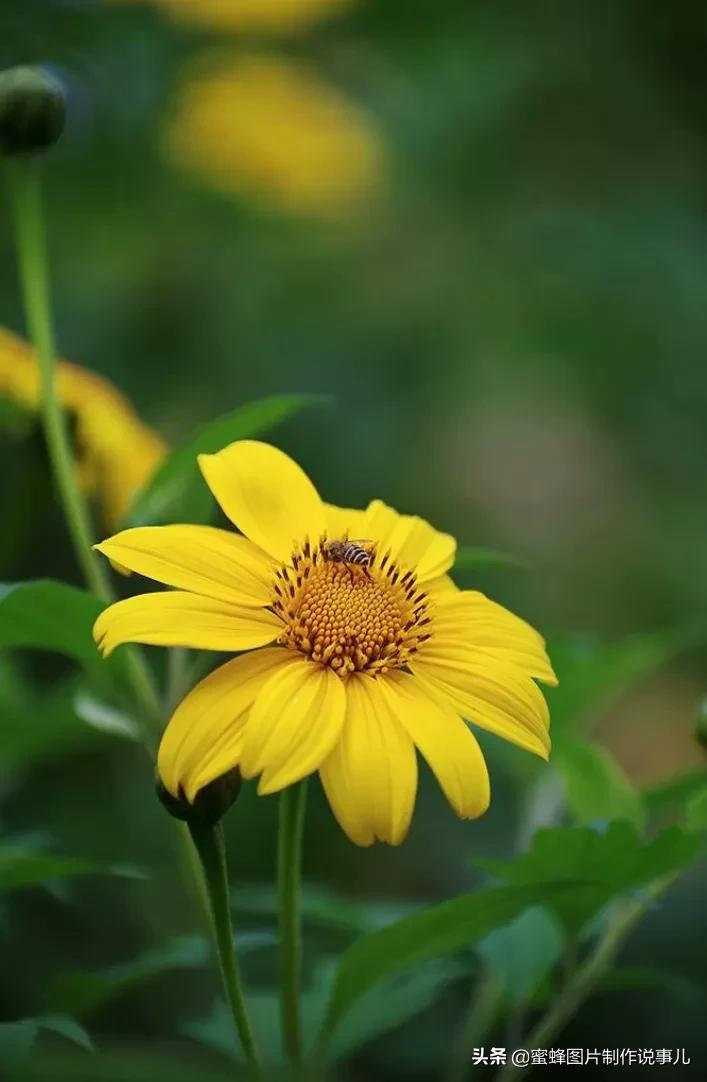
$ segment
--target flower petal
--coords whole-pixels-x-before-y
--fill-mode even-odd
[[[320,667],[295,654],[289,663],[280,667],[261,689],[249,715],[241,764],[243,776],[247,779],[263,771],[258,790],[262,794],[277,791],[306,776],[318,768],[340,736],[346,705],[346,694],[342,680],[328,667]]]
[[[393,561],[405,568],[415,570],[418,581],[423,582],[440,576],[452,566],[456,551],[456,540],[451,535],[439,532],[425,520],[416,516],[402,515],[379,500],[373,500],[368,507],[361,527],[368,531],[367,536],[376,541],[378,550],[382,554],[390,550]]]
[[[342,539],[346,537],[351,540],[368,540],[363,534],[366,512],[361,510],[344,508],[328,504],[324,504],[326,519],[326,528],[327,536],[331,539]]]
[[[449,574],[444,574],[425,581],[425,591],[427,595],[436,597],[441,594],[459,593],[459,589]]]
[[[186,592],[165,591],[140,595],[117,602],[103,611],[94,625],[93,634],[101,652],[107,657],[118,645],[128,642],[165,646],[179,646],[198,649],[236,651],[252,649],[273,642],[282,627],[281,621],[272,613],[263,609],[239,607]]]
[[[354,675],[346,684],[346,713],[342,735],[333,750],[320,767],[320,776],[331,807],[342,829],[357,845],[368,846],[378,839],[393,845],[401,844],[407,834],[413,811],[417,786],[417,764],[414,746],[408,734],[392,714],[385,699],[378,693],[378,682],[366,675]]]
[[[451,707],[445,708],[426,694],[415,677],[403,672],[396,672],[376,680],[376,690],[387,702],[389,709],[408,733],[429,765],[452,807],[461,819],[480,817],[487,810],[490,800],[490,790],[488,773],[483,755],[474,735]]]
[[[194,687],[177,708],[165,730],[159,748],[157,766],[162,782],[174,796],[180,796],[180,789],[189,801],[193,802],[200,789],[216,778],[238,765],[248,712],[260,688],[274,670],[289,658],[287,652],[278,646],[249,652],[219,667]]]
[[[512,662],[528,675],[554,687],[558,682],[545,648],[545,643],[540,634],[522,619],[477,591],[460,591],[435,597],[434,624],[434,635],[424,655],[444,657],[466,648],[469,657],[487,653]]]
[[[316,543],[326,530],[324,507],[314,486],[301,468],[282,451],[265,443],[244,440],[235,442],[216,454],[199,456],[198,461],[209,488],[227,516],[250,540],[279,561],[289,562],[294,547],[308,538]]]
[[[427,650],[428,642],[410,666],[423,691],[443,705],[449,705],[469,721],[546,759],[550,751],[549,716],[546,702],[534,682],[510,662],[484,654],[472,660],[466,651],[435,655]]]
[[[263,606],[270,602],[272,594],[272,565],[266,555],[246,538],[224,530],[202,525],[169,525],[127,529],[94,547],[124,568],[175,588],[245,606]]]

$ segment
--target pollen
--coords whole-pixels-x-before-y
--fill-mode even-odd
[[[391,669],[404,668],[423,643],[431,636],[427,596],[419,588],[413,571],[402,572],[386,555],[379,560],[374,552],[366,567],[331,559],[324,539],[313,549],[307,541],[302,549],[294,552],[290,563],[277,570],[273,586],[272,610],[283,620],[284,628],[278,640],[281,644],[306,656],[314,662],[329,666],[345,680],[353,671],[366,671],[375,675]]]

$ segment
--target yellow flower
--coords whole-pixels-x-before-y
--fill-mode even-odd
[[[331,14],[337,14],[349,7],[353,0],[151,0],[152,5],[162,9],[175,18],[206,27],[233,30],[282,32],[302,29]]]
[[[375,499],[363,512],[326,505],[302,469],[280,450],[260,442],[240,440],[214,455],[199,456],[200,468],[218,504],[242,534],[204,526],[179,525],[128,529],[97,546],[109,559],[176,589],[128,598],[104,610],[93,631],[104,656],[126,641],[243,653],[213,671],[186,696],[166,728],[158,754],[158,772],[167,790],[192,802],[202,788],[236,766],[246,779],[259,775],[259,794],[273,793],[318,770],[336,819],[355,844],[368,845],[377,839],[399,845],[409,828],[417,787],[417,749],[428,764],[456,813],[464,819],[482,815],[489,804],[489,780],[482,752],[463,717],[547,759],[550,745],[548,707],[534,680],[557,683],[541,637],[528,624],[478,592],[458,590],[446,573],[455,559],[456,540],[417,517],[402,515]],[[335,542],[347,538],[356,546],[343,561]]]
[[[86,492],[98,497],[107,525],[115,525],[127,510],[135,494],[149,477],[166,453],[166,445],[156,433],[142,423],[125,398],[106,380],[74,364],[60,360],[56,367],[56,382],[59,398],[74,420],[75,451],[82,484]],[[25,341],[0,326],[0,397],[5,396],[33,412],[39,410],[41,398],[39,370],[34,352]]]
[[[226,194],[252,194],[273,201],[289,212],[332,218],[352,211],[375,191],[383,171],[383,152],[379,139],[366,117],[341,95],[304,66],[263,55],[221,57],[203,65],[201,73],[188,76],[183,86],[177,108],[165,134],[165,151],[175,163],[195,173]]]

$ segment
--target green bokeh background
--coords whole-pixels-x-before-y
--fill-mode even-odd
[[[66,81],[70,108],[67,134],[45,168],[58,339],[63,355],[111,378],[152,425],[175,444],[202,421],[261,395],[286,391],[325,392],[333,404],[291,420],[271,436],[304,465],[328,500],[358,507],[374,496],[427,517],[465,542],[513,551],[531,570],[487,569],[464,577],[554,636],[580,632],[611,636],[701,624],[707,595],[707,218],[707,8],[619,2],[365,1],[299,37],[258,43],[279,55],[296,54],[370,111],[386,142],[390,163],[387,196],[361,218],[335,224],[289,218],[267,204],[221,197],[164,162],[158,140],[183,64],[214,36],[174,27],[148,8],[50,0],[0,0],[0,66],[45,61]],[[67,740],[23,769],[0,764],[0,826],[5,833],[46,832],[62,852],[130,861],[152,868],[148,883],[92,882],[71,888],[71,902],[45,893],[14,898],[4,908],[0,1018],[33,1015],[53,974],[123,961],[170,934],[192,931],[192,912],[179,887],[170,833],[140,752],[64,720]],[[424,784],[409,841],[401,850],[357,850],[340,834],[315,784],[307,827],[306,876],[361,898],[438,899],[478,881],[469,858],[512,851],[520,789],[542,767],[486,738],[494,785],[493,808],[481,823],[458,824],[433,785]],[[212,974],[176,972],[99,1013],[88,1025],[102,1053],[88,1065],[51,1040],[36,1078],[226,1078],[227,1062],[178,1035],[184,1022],[207,1012],[218,992]],[[703,660],[692,652],[598,719],[599,731],[635,782],[652,782],[700,760],[691,738],[694,709],[705,687]],[[2,435],[0,579],[49,575],[79,581],[50,492],[40,439]],[[702,1005],[655,991],[594,1000],[559,1044],[608,1047],[681,1046],[705,1055]],[[467,993],[458,981],[434,1009],[360,1053],[346,1079],[432,1078]],[[695,872],[646,923],[630,946],[630,956],[703,980],[706,967],[700,877]],[[236,880],[266,881],[272,874],[276,801],[246,792],[227,824]],[[23,329],[6,201],[0,205],[0,324]],[[23,659],[23,673],[45,687],[62,674],[55,659]]]

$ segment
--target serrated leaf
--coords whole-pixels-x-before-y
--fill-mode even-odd
[[[588,876],[583,876],[577,881],[558,883],[543,882],[483,889],[423,910],[360,938],[342,955],[328,1006],[323,1032],[328,1035],[360,998],[381,981],[420,963],[446,956],[474,944],[493,930],[507,923],[530,906],[550,902],[556,895],[563,896],[569,893],[589,896],[583,903],[595,908],[597,894],[604,896],[603,887],[591,883]]]
[[[258,436],[303,409],[324,404],[328,400],[323,396],[308,394],[291,394],[264,398],[243,406],[204,425],[163,460],[145,487],[136,497],[123,523],[124,527],[182,521],[193,523],[208,523],[214,514],[215,503],[198,469],[197,456],[203,453],[215,453],[234,441]]]
[[[580,823],[588,823],[615,820],[627,820],[640,829],[645,823],[646,813],[642,799],[620,767],[607,751],[598,745],[579,739],[564,737],[557,741],[553,754],[553,764],[563,779],[568,807],[574,819]]]
[[[531,997],[560,958],[564,947],[565,937],[557,918],[538,906],[529,909],[503,927],[492,932],[479,943],[477,950],[487,968],[500,983],[508,1000],[517,1006]]]
[[[633,826],[626,822],[612,822],[604,833],[586,827],[548,828],[538,831],[529,850],[512,861],[483,860],[475,862],[505,881],[518,885],[552,884],[553,894],[541,901],[552,909],[569,929],[576,931],[604,904],[614,896],[637,889],[687,865],[704,849],[704,840],[677,827],[669,827],[648,841],[641,840]],[[559,895],[554,888],[563,881],[567,884],[589,882],[597,887],[594,897],[569,891]]]
[[[687,828],[692,831],[700,832],[707,830],[707,784],[703,789],[692,795],[687,804],[685,814]]]

